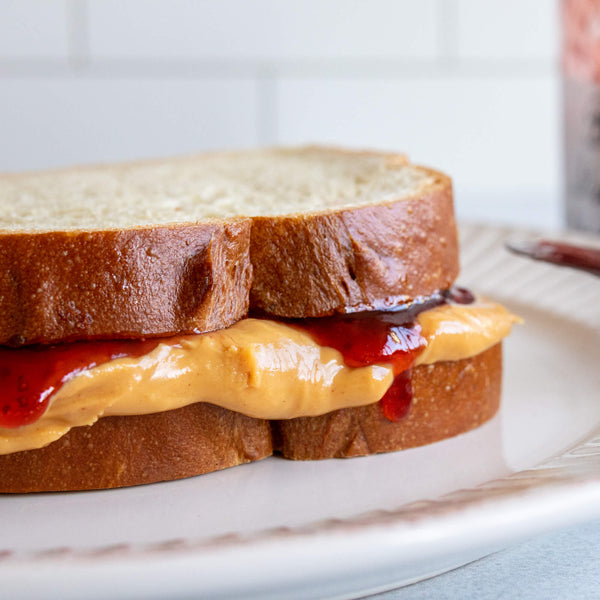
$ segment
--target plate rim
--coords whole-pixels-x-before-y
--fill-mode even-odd
[[[466,518],[489,519],[491,510],[503,504],[513,519],[523,518],[524,507],[530,520],[539,506],[539,497],[551,500],[547,511],[554,517],[550,528],[542,513],[538,517],[539,532],[555,527],[577,523],[600,513],[600,423],[594,432],[565,451],[536,465],[501,478],[494,479],[475,487],[455,491],[432,499],[409,503],[392,510],[378,510],[338,519],[326,519],[299,526],[269,528],[250,534],[235,533],[203,539],[189,539],[179,538],[149,543],[100,546],[92,549],[59,547],[48,550],[13,551],[0,549],[0,571],[25,568],[34,563],[71,568],[74,562],[102,569],[119,562],[170,562],[171,566],[197,560],[199,556],[220,557],[253,548],[294,547],[299,548],[318,539],[324,548],[340,535],[361,538],[370,532],[381,536],[384,531],[396,552],[403,549],[402,532],[411,531],[412,542],[417,531],[432,533],[432,527],[436,528],[440,537],[447,536],[459,520]],[[461,235],[476,235],[481,232],[494,233],[496,239],[516,234],[529,235],[532,229],[472,224],[461,225]],[[555,238],[598,243],[584,234],[565,232]],[[501,547],[507,536],[505,531],[498,531],[495,540]],[[579,509],[557,514],[567,504]],[[477,542],[471,538],[464,543],[472,546]],[[574,503],[572,494],[575,488],[579,493]],[[527,529],[529,537],[536,526]],[[353,551],[350,543],[348,552]]]

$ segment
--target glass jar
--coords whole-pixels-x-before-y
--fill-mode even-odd
[[[568,227],[600,232],[600,0],[562,0],[562,16],[563,38],[562,60],[563,82],[566,216]]]

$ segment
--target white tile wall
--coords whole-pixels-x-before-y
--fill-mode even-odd
[[[0,171],[190,152],[208,148],[311,141],[406,150],[414,159],[447,170],[455,179],[459,215],[544,226],[558,224],[561,180],[559,79],[556,61],[558,42],[558,0],[76,0],[0,0]]]
[[[432,164],[453,174],[465,184],[480,188],[493,183],[494,187],[531,187],[537,184],[550,193],[556,185],[558,167],[554,150],[558,142],[556,128],[546,127],[557,111],[555,82],[549,77],[531,79],[519,78],[459,80],[437,77],[424,80],[416,79],[357,80],[343,79],[324,81],[312,78],[287,79],[279,84],[278,139],[287,143],[305,142],[317,138],[350,145],[407,149],[414,161]],[[528,126],[524,128],[507,127],[505,116],[517,114]],[[511,173],[508,181],[502,176]]]
[[[7,58],[39,58],[43,57],[66,58],[68,53],[67,9],[67,0],[2,0],[0,4],[0,60]]]
[[[552,60],[556,57],[558,46],[557,36],[559,12],[556,3],[545,0],[505,0],[491,3],[485,0],[458,0],[457,11],[457,25],[458,57],[468,59],[537,59]]]
[[[258,143],[256,119],[257,109],[257,86],[252,80],[228,80],[118,79],[114,80],[56,79],[3,80],[0,101],[1,129],[0,170],[50,167],[71,164],[117,160],[195,152],[217,146],[226,147],[254,146]]]
[[[89,0],[91,57],[163,57],[276,61],[284,59],[435,57],[436,52],[436,0],[311,0],[293,1],[267,0],[162,0]]]
[[[435,166],[453,175],[457,186],[457,201],[464,191],[470,197],[472,191],[484,192],[473,203],[486,203],[486,188],[493,192],[494,201],[501,200],[502,192],[510,202],[516,190],[548,196],[547,210],[554,211],[560,171],[556,149],[560,142],[557,126],[549,127],[558,113],[558,96],[555,79],[549,75],[533,78],[485,78],[463,79],[432,77],[425,79],[351,79],[289,78],[279,84],[277,140],[286,143],[300,143],[319,139],[348,145],[407,149],[413,161]],[[476,216],[488,216],[481,206],[475,206]],[[490,216],[502,217],[503,211],[494,211]]]

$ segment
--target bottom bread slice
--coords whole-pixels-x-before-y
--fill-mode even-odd
[[[501,343],[474,357],[453,362],[443,362],[415,367],[412,374],[413,399],[410,414],[400,422],[392,422],[384,416],[379,403],[357,408],[342,409],[322,416],[301,418],[273,422],[273,448],[286,458],[298,460],[309,460],[350,457],[400,450],[432,443],[476,428],[494,416],[499,408],[501,393],[502,359]]]
[[[270,422],[249,417],[209,404],[195,404],[186,407],[161,413],[139,416],[108,417],[98,420],[94,425],[74,428],[61,438],[44,448],[0,456],[0,493],[101,489],[128,486],[189,477],[261,459],[272,454]]]
[[[500,343],[473,358],[416,367],[412,372],[413,404],[409,416],[398,423],[390,422],[383,414],[379,403],[363,407],[338,410],[327,415],[270,422],[249,417],[209,404],[198,404],[162,413],[140,416],[106,417],[91,426],[74,428],[60,439],[44,448],[0,456],[0,493],[81,490],[121,487],[189,477],[261,459],[271,455],[274,449],[286,458],[305,460],[356,456],[404,449],[433,442],[465,432],[481,425],[497,412],[500,401],[502,359]]]

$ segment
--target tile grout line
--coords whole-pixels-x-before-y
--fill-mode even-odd
[[[437,0],[437,52],[439,64],[449,67],[457,67],[459,63],[459,40],[458,33],[459,11],[457,0]]]
[[[463,60],[459,63],[447,64],[440,60],[372,60],[342,61],[336,60],[310,61],[300,60],[273,62],[217,60],[103,59],[91,62],[84,35],[75,33],[71,44],[70,65],[66,66],[63,62],[44,58],[27,58],[5,59],[0,62],[0,78],[72,77],[76,74],[91,78],[206,78],[261,77],[265,79],[275,79],[279,77],[357,79],[426,79],[431,77],[484,79],[489,78],[527,78],[554,75],[554,66],[543,60],[495,60],[491,59]],[[79,68],[74,74],[73,66]]]
[[[66,8],[67,34],[69,61],[70,67],[78,72],[89,67],[90,61],[89,25],[87,0],[67,0]]]

